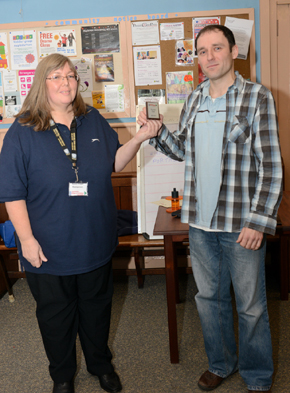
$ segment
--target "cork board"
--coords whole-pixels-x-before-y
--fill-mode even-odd
[[[194,64],[178,66],[175,62],[175,54],[176,50],[175,48],[176,40],[160,40],[161,63],[162,73],[162,84],[156,85],[136,86],[134,81],[135,104],[138,105],[138,89],[165,89],[166,92],[166,72],[183,71],[193,71],[194,89],[198,84],[198,62],[197,58],[194,58]],[[220,17],[220,23],[224,26],[225,22],[226,16],[245,19],[251,19],[248,12],[238,13],[232,13],[233,10],[224,10],[225,14],[221,15],[221,10],[217,11],[210,11],[207,16],[203,13],[186,16],[170,18],[158,21],[160,23],[164,22],[169,23],[173,23],[184,22],[184,39],[192,39],[193,35],[192,22],[192,18],[205,17]],[[237,59],[235,61],[235,69],[246,79],[250,79],[255,82],[255,72],[253,72],[253,63],[255,55],[253,48],[254,43],[251,39],[250,48],[248,54],[247,60]],[[133,52],[133,45],[132,47],[132,54]]]

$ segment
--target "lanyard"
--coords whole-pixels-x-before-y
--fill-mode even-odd
[[[77,152],[76,131],[77,129],[76,124],[76,119],[74,118],[71,124],[71,134],[70,132],[71,138],[71,152],[70,152],[65,143],[53,119],[50,120],[50,124],[55,135],[58,141],[64,152],[68,158],[72,163],[72,168],[75,172],[76,178],[76,182],[79,182],[78,177],[77,156]]]

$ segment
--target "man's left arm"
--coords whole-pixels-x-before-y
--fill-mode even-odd
[[[277,211],[282,198],[282,165],[278,131],[278,124],[274,100],[270,91],[263,87],[260,93],[262,97],[259,102],[255,115],[253,123],[253,142],[252,147],[256,158],[257,168],[257,179],[255,191],[251,203],[251,210],[247,219],[244,227],[239,237],[238,241],[243,247],[251,249],[258,249],[262,241],[264,232],[265,233],[274,235],[276,230]]]

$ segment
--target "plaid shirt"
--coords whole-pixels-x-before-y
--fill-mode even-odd
[[[239,232],[245,226],[269,234],[275,234],[277,212],[282,196],[282,170],[277,119],[274,100],[270,91],[261,85],[247,81],[236,72],[236,78],[234,84],[228,88],[226,96],[226,121],[224,131],[221,164],[221,180],[218,201],[211,223],[210,228],[229,232]],[[185,180],[181,221],[185,223],[195,223],[196,213],[195,168],[195,139],[194,124],[197,112],[202,101],[204,86],[209,85],[209,80],[205,80],[187,99],[180,116],[179,129],[171,134],[164,124],[159,136],[150,140],[150,144],[157,150],[178,161],[185,161]]]

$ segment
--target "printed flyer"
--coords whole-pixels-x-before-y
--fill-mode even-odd
[[[70,30],[50,31],[44,30],[46,31],[39,31],[39,57],[42,58],[52,53],[60,53],[66,56],[76,56],[76,37],[75,30]]]
[[[13,70],[30,69],[35,69],[38,63],[38,59],[36,41],[36,33],[35,29],[30,31],[14,31],[9,33],[10,39],[11,63],[11,67]]]

